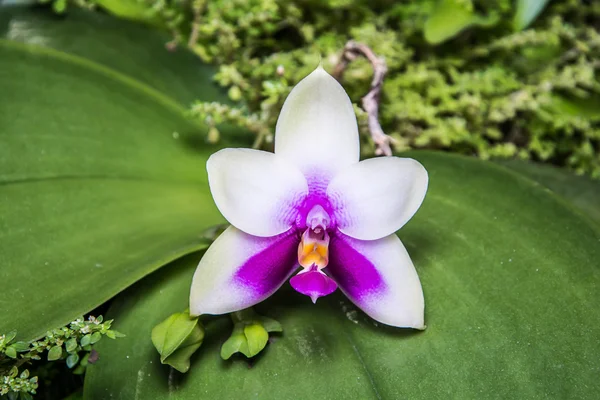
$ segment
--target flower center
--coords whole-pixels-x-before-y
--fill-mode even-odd
[[[307,215],[306,220],[306,229],[302,235],[298,250],[298,262],[304,269],[290,280],[290,283],[295,290],[310,297],[315,302],[320,297],[332,293],[337,288],[337,284],[322,271],[328,265],[329,259],[329,245],[330,239],[326,229],[330,224],[331,220],[329,216],[322,206],[316,204]]]
[[[310,268],[314,265],[320,270],[327,266],[329,257],[329,236],[326,230],[330,222],[330,217],[320,205],[315,205],[308,214],[306,220],[306,229],[302,236],[298,249],[298,260],[300,265],[306,269]]]

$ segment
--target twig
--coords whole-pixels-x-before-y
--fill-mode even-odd
[[[193,14],[192,29],[187,44],[188,48],[192,48],[198,40],[200,32],[199,31],[201,24],[202,13],[206,2],[204,1],[198,1],[193,4],[192,10]]]
[[[371,63],[374,73],[369,92],[361,99],[363,109],[367,112],[368,118],[368,125],[371,136],[376,146],[375,155],[381,155],[392,156],[392,151],[391,146],[395,142],[393,138],[385,134],[379,122],[378,116],[380,96],[384,78],[387,71],[387,66],[384,59],[376,55],[367,45],[353,41],[349,41],[344,47],[343,53],[333,72],[333,76],[340,81],[349,63],[362,55]]]

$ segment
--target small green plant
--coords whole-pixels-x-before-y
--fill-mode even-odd
[[[15,341],[18,333],[15,331],[0,336],[0,398],[13,400],[18,398],[25,399],[31,399],[38,387],[38,376],[30,377],[30,371],[21,367],[36,361],[53,361],[64,360],[68,368],[73,370],[73,374],[83,374],[88,363],[94,363],[97,358],[92,346],[105,336],[113,339],[124,336],[111,328],[112,320],[104,321],[102,316],[96,317],[91,316],[86,320],[80,318],[72,322],[67,326],[46,333],[45,337],[40,340],[31,342]]]

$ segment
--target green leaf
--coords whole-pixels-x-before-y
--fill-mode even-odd
[[[229,335],[230,324],[226,316],[206,322],[206,339],[184,379],[174,375],[154,360],[153,348],[148,339],[152,326],[172,312],[187,306],[188,292],[199,256],[189,256],[158,272],[118,297],[108,314],[128,336],[118,342],[101,341],[97,348],[103,360],[88,368],[84,389],[86,398],[128,398],[160,399],[170,395],[179,399],[256,397],[262,399],[303,398],[332,398],[388,399],[479,398],[488,395],[499,398],[595,398],[600,389],[597,370],[600,353],[600,271],[600,234],[596,226],[543,187],[499,165],[474,159],[438,153],[416,152],[408,154],[420,160],[430,172],[430,187],[423,206],[399,234],[415,263],[425,292],[427,329],[423,332],[386,327],[365,316],[340,293],[322,298],[316,305],[285,285],[277,294],[257,307],[257,311],[275,317],[285,328],[285,334],[271,344],[255,363],[239,358],[224,362],[217,356],[223,339]],[[135,385],[139,376],[145,377],[142,385]]]
[[[29,350],[29,344],[28,342],[20,341],[12,344],[11,347],[16,348],[14,349],[18,352],[25,352]]]
[[[65,348],[68,353],[70,353],[77,349],[78,345],[77,339],[76,338],[72,338],[65,342]]]
[[[152,14],[152,9],[147,6],[144,2],[137,0],[95,0],[96,4],[110,13],[118,17],[147,23],[158,26],[161,26],[161,20]]]
[[[62,355],[62,347],[60,346],[56,345],[52,347],[51,347],[49,351],[48,350],[48,355],[47,357],[48,361],[54,361],[60,359]]]
[[[455,36],[462,31],[470,27],[475,26],[489,27],[495,25],[499,20],[498,14],[491,14],[487,17],[476,14],[473,10],[468,8],[463,4],[455,0],[440,0],[430,15],[425,23],[424,30],[424,34],[426,41],[432,44],[439,44]]]
[[[246,339],[248,350],[244,355],[249,358],[253,357],[258,354],[264,349],[267,344],[269,336],[267,330],[258,322],[254,322],[249,324],[244,327],[244,335]]]
[[[0,280],[16,282],[0,292],[0,333],[17,328],[22,341],[34,339],[96,307],[155,269],[183,255],[205,247],[201,230],[222,221],[209,193],[205,169],[207,157],[217,149],[204,143],[205,127],[189,122],[184,116],[184,109],[168,97],[139,81],[98,63],[94,60],[52,49],[10,41],[0,40],[0,176],[0,230],[3,236],[0,246]],[[91,24],[77,34],[69,31],[82,48],[86,36],[92,53],[96,47],[107,56],[120,52],[112,58],[129,59],[141,72],[151,67],[126,45],[109,51],[90,38],[114,25],[92,17],[82,20]],[[198,98],[211,93],[210,76],[205,74],[198,82],[204,82],[206,93],[199,91]],[[52,43],[52,30],[38,31],[34,27],[31,32],[42,34],[42,43]],[[127,30],[119,29],[114,34],[127,42]],[[182,78],[171,74],[163,82]],[[66,39],[57,33],[59,43]]]
[[[594,94],[590,94],[589,97],[585,98],[560,94],[554,94],[551,98],[551,102],[549,105],[554,111],[572,117],[578,117],[594,121],[600,120],[600,95]]]
[[[8,346],[4,351],[4,354],[8,357],[13,358],[13,359],[17,357],[17,353],[16,349],[12,346]]]
[[[90,340],[90,344],[94,344],[98,342],[102,338],[102,334],[99,332],[95,332],[91,335]]]
[[[283,330],[281,324],[277,321],[271,318],[265,317],[260,317],[259,320],[262,325],[266,330],[268,332],[282,332]]]
[[[549,165],[517,160],[497,160],[497,162],[539,183],[558,195],[596,223],[600,226],[600,181],[592,179],[586,176],[580,176],[576,175],[570,171]]]
[[[31,44],[40,45],[84,58],[133,78],[168,96],[186,107],[195,100],[217,101],[228,103],[227,94],[212,82],[212,76],[216,71],[214,67],[204,64],[192,53],[183,49],[173,52],[166,49],[165,44],[171,39],[168,33],[159,31],[146,26],[114,18],[98,12],[91,12],[71,7],[67,13],[59,19],[49,10],[20,7],[3,7],[0,17],[0,37]],[[25,25],[28,29],[19,29]]]
[[[548,2],[548,0],[517,0],[517,10],[513,21],[514,31],[520,31],[526,28],[534,21],[544,8]]]
[[[67,357],[66,362],[68,368],[71,369],[76,366],[79,360],[79,357],[77,353],[73,353],[75,354],[71,354]]]
[[[2,342],[5,344],[7,344],[11,342],[17,335],[17,331],[15,330],[12,331],[4,335],[3,339],[2,337]]]
[[[91,341],[91,336],[92,335],[88,334],[84,336],[80,339],[80,345],[83,347],[90,345]]]
[[[191,317],[188,311],[180,313],[175,313],[153,328],[151,336],[152,342],[159,354],[161,363],[170,365],[180,372],[184,373],[188,371],[190,364],[189,360],[192,355],[202,344],[204,337],[204,328],[199,322],[198,317]]]
[[[235,324],[232,332],[230,337],[225,341],[221,347],[220,355],[223,360],[227,360],[234,354],[240,352],[244,354],[249,353],[248,342],[244,334],[244,328],[243,324]]]

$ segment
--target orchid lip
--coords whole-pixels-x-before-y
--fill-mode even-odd
[[[310,297],[314,304],[318,298],[331,294],[337,289],[337,284],[317,267],[315,264],[313,266],[302,271],[290,279],[291,286],[297,291]]]

